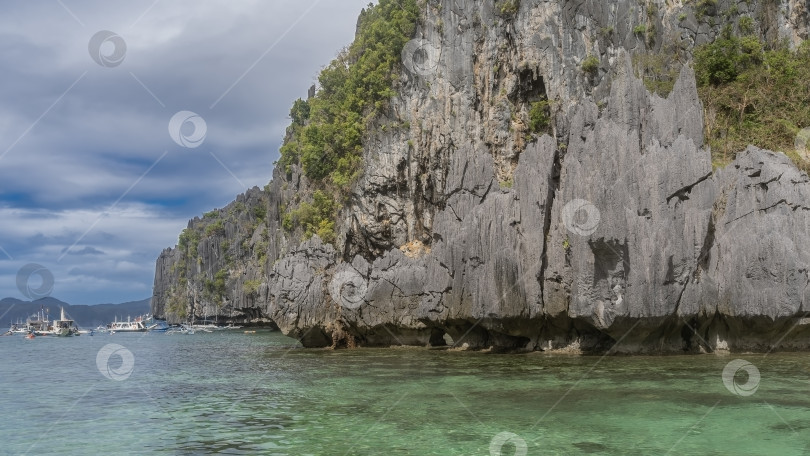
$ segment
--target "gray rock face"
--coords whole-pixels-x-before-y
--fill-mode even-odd
[[[804,316],[810,249],[808,178],[780,154],[750,148],[728,167],[713,174],[709,151],[703,147],[703,112],[690,67],[676,71],[697,45],[714,39],[723,25],[708,19],[724,12],[755,17],[757,33],[797,41],[807,35],[806,8],[802,2],[719,1],[713,6],[672,6],[664,2],[521,1],[517,12],[506,16],[496,3],[453,0],[438,6],[430,1],[419,31],[420,43],[431,43],[427,64],[417,69],[405,64],[388,116],[380,117],[365,142],[364,171],[340,215],[335,246],[283,229],[285,208],[311,198],[310,186],[297,168],[276,171],[266,190],[253,189],[226,208],[191,221],[181,246],[163,252],[157,262],[153,311],[174,320],[218,314],[245,320],[271,320],[306,346],[442,345],[450,338],[456,346],[508,349],[657,352],[810,347]],[[673,69],[674,87],[666,99],[648,92],[642,79],[649,61]],[[552,120],[545,130],[530,132],[529,112],[534,102],[550,99]],[[582,62],[590,55],[600,60],[596,71],[583,71]]]
[[[614,84],[607,108],[601,115],[593,104],[584,104],[574,116],[568,150],[564,158],[559,190],[555,196],[549,241],[549,266],[545,272],[546,287],[544,295],[547,312],[584,320],[617,340],[634,327],[632,337],[642,343],[679,308],[684,288],[697,266],[708,228],[713,192],[710,178],[712,174],[709,151],[702,149],[701,107],[690,70],[685,68],[668,100],[647,93],[642,83],[627,74],[631,69],[626,63]]]
[[[313,241],[304,243],[300,247],[282,258],[274,267],[269,277],[271,285],[269,293],[272,303],[268,313],[285,333],[300,340],[307,346],[322,346],[331,344],[331,329],[326,326],[336,320],[338,308],[323,299],[328,293],[326,285],[326,270],[334,266],[336,255],[331,245],[323,245],[317,237]]]
[[[713,348],[728,348],[760,351],[772,349],[776,345],[785,348],[807,348],[810,336],[808,315],[810,247],[807,240],[810,223],[810,181],[807,175],[799,171],[785,155],[749,147],[730,165],[716,174],[712,181],[715,193],[706,245],[692,280],[686,290],[680,312],[695,317],[695,329],[703,336],[699,342]]]

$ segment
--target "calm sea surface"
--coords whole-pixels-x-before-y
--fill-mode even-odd
[[[388,455],[701,454],[753,454],[796,455],[810,453],[810,354],[652,357],[579,357],[536,354],[512,355],[408,349],[309,350],[296,347],[296,342],[277,333],[230,331],[190,335],[122,334],[24,340],[22,336],[0,337],[0,454],[245,454],[316,455],[375,454]],[[730,361],[740,358],[752,363],[729,371],[724,385],[723,371]]]

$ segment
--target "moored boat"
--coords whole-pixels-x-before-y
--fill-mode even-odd
[[[186,325],[183,324],[179,325],[174,325],[169,328],[164,334],[170,335],[175,334],[179,334],[194,335],[195,331],[193,327]]]
[[[47,309],[41,309],[35,314],[28,317],[24,325],[18,322],[12,325],[7,334],[11,335],[18,334],[28,336],[69,336],[78,335],[79,331],[73,320],[68,318],[63,308],[61,308],[61,318],[52,322],[48,320]]]
[[[41,309],[38,313],[29,317],[26,321],[26,324],[24,329],[24,333],[32,333],[36,336],[40,336],[49,334],[52,328],[50,326],[46,310]]]
[[[12,335],[19,334],[24,335],[29,333],[29,330],[26,324],[18,323],[13,323],[10,328],[7,332],[6,335]]]
[[[165,320],[163,320],[154,318],[154,315],[147,314],[142,317],[142,319],[148,331],[153,332],[165,332],[171,328]]]
[[[54,321],[52,326],[50,326],[47,332],[51,335],[63,337],[78,335],[79,331],[72,319],[68,319],[63,307],[61,311],[60,319]]]
[[[128,317],[126,321],[115,321],[109,324],[105,327],[101,327],[97,328],[97,332],[108,332],[112,334],[119,332],[145,332],[147,331],[162,332],[169,330],[169,326],[165,320],[156,319],[153,315],[147,314],[134,318]]]
[[[127,321],[115,321],[108,325],[108,328],[111,334],[119,332],[144,332],[148,330],[144,322],[142,317],[138,317],[133,321],[128,317]]]
[[[191,329],[207,332],[217,331],[226,329],[228,328],[224,326],[220,326],[213,322],[209,320],[204,320],[201,322],[190,325]]]

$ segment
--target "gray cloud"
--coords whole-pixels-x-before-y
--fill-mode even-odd
[[[85,246],[85,247],[78,250],[69,250],[65,249],[62,253],[66,252],[70,255],[82,256],[85,255],[103,255],[104,252],[93,247],[89,246]]]
[[[249,187],[268,183],[293,99],[303,97],[318,72],[353,36],[357,15],[367,1],[342,0],[304,1],[193,1],[75,2],[64,0],[65,10],[58,2],[6,4],[0,23],[0,70],[5,77],[0,88],[0,233],[0,296],[20,296],[13,279],[19,267],[35,261],[51,269],[56,279],[54,296],[79,302],[122,301],[150,296],[154,261],[161,249],[174,244],[187,219],[225,204]],[[192,110],[204,118],[209,129],[203,146],[186,150],[173,142],[168,133],[168,120],[179,110]],[[105,68],[92,60],[87,42],[99,30],[112,30],[124,39],[128,50],[121,65]]]

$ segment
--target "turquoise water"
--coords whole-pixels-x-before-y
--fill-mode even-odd
[[[236,331],[195,335],[123,334],[25,340],[20,336],[0,338],[0,454],[194,454],[365,455],[615,454],[620,455],[677,454],[805,454],[810,452],[810,354],[643,357],[581,357],[535,354],[512,355],[408,349],[309,350],[296,347],[295,341],[270,331],[249,335]],[[749,396],[734,394],[723,384],[723,367],[738,357],[748,361],[761,373],[759,383],[741,373],[730,380],[759,387]],[[124,347],[106,361],[104,348],[109,343]]]

